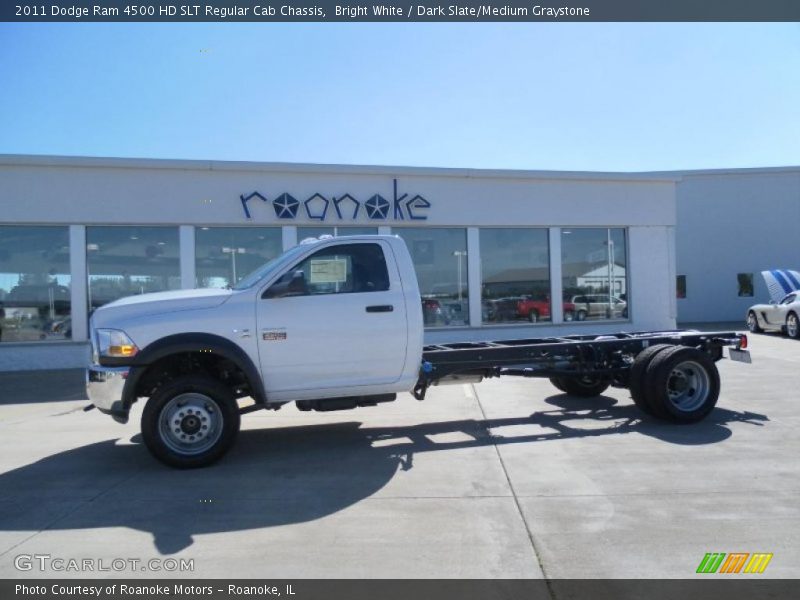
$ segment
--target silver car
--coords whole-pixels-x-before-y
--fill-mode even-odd
[[[748,309],[746,320],[749,331],[756,333],[763,331],[785,331],[788,336],[796,339],[800,338],[800,291],[794,291],[787,294],[778,302],[773,301],[768,304],[756,304]]]

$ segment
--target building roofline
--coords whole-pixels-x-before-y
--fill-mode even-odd
[[[789,174],[800,173],[800,165],[794,166],[700,169],[629,172],[498,169],[427,167],[380,165],[346,165],[342,164],[204,160],[43,155],[0,154],[0,166],[32,166],[98,168],[143,168],[173,170],[238,171],[257,171],[277,173],[341,173],[367,175],[406,175],[466,178],[506,178],[515,179],[627,181],[662,182],[677,182],[685,177],[727,175]]]
[[[674,183],[680,180],[680,173],[633,173],[577,171],[519,170],[393,166],[263,162],[168,159],[97,157],[41,155],[22,155],[0,154],[0,166],[104,168],[139,168],[179,170],[230,171],[257,171],[275,173],[297,173],[378,175],[395,176],[400,175],[487,179],[497,178],[510,179],[565,180],[631,182],[663,182]]]

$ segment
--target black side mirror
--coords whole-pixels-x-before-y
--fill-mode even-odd
[[[307,294],[307,287],[303,270],[298,270],[291,274],[287,273],[277,282],[265,291],[262,297],[264,299],[303,295]]]

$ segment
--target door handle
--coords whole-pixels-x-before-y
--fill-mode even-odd
[[[371,305],[366,307],[366,312],[370,313],[385,312],[393,312],[394,308],[393,305]]]

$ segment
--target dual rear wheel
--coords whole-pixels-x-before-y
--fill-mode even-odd
[[[712,358],[706,353],[694,348],[664,344],[659,344],[647,348],[637,355],[630,370],[629,379],[630,393],[635,404],[642,412],[660,419],[681,423],[692,423],[704,419],[716,405],[720,389],[719,373]],[[598,396],[610,385],[601,379],[588,377],[553,377],[550,382],[560,390],[568,394],[583,397]]]

